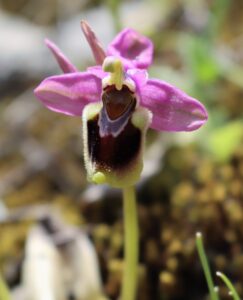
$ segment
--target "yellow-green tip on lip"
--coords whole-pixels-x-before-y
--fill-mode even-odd
[[[102,184],[106,182],[106,177],[104,173],[100,172],[96,172],[92,177],[92,181],[97,184]]]

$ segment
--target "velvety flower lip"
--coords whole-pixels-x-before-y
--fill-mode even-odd
[[[137,68],[146,69],[152,64],[153,56],[153,44],[150,39],[140,34],[133,29],[127,28],[120,32],[111,43],[108,47],[107,51],[107,55],[112,56],[119,57],[123,63],[126,68],[130,68],[134,67]]]

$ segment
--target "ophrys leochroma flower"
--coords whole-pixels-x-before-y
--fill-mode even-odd
[[[46,78],[35,90],[35,94],[47,108],[60,113],[75,116],[82,116],[83,121],[84,155],[89,180],[99,183],[108,183],[117,187],[132,185],[138,180],[142,169],[142,157],[145,135],[148,127],[161,131],[192,131],[202,126],[207,121],[207,111],[201,103],[167,82],[148,78],[147,68],[152,64],[153,52],[153,44],[148,38],[131,29],[125,29],[118,34],[108,47],[106,53],[102,48],[96,37],[88,25],[83,21],[82,28],[94,54],[97,65],[89,68],[84,72],[79,72],[56,46],[51,42],[47,40],[47,45],[55,56],[61,68],[65,74]]]

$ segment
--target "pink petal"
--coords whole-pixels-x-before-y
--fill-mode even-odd
[[[153,44],[151,40],[132,29],[125,29],[118,34],[109,46],[107,50],[107,54],[111,56],[116,56],[121,58],[126,68],[130,68],[134,67],[136,68],[145,69],[151,65],[153,57]]]
[[[87,70],[90,73],[101,79],[105,78],[104,77],[108,75],[108,73],[104,71],[103,70],[101,66],[90,66],[92,67],[88,67]]]
[[[86,72],[81,73],[73,73],[50,77],[41,82],[34,92],[37,98],[39,98],[44,105],[49,109],[63,114],[81,116],[84,106],[92,102],[96,102],[100,101],[101,97],[102,88],[101,84],[101,80],[92,74]]]
[[[139,91],[141,95],[140,104],[145,107],[149,109],[153,114],[152,122],[150,127],[156,130],[175,131],[191,131],[196,129],[202,126],[206,121],[208,117],[207,112],[205,108],[200,102],[173,86],[163,81],[157,80],[148,80],[146,85],[141,85]]]
[[[81,28],[89,44],[94,56],[95,60],[98,65],[102,65],[103,62],[105,58],[106,57],[105,52],[102,47],[101,44],[93,31],[89,25],[86,21],[81,21]]]
[[[47,46],[51,51],[54,55],[60,67],[63,71],[65,73],[69,73],[78,72],[77,68],[72,64],[69,60],[62,52],[54,43],[47,39],[45,39],[45,42]]]
[[[139,94],[139,89],[142,88],[140,87],[146,84],[148,79],[148,74],[146,70],[138,69],[128,69],[126,73],[126,77],[127,76],[132,79],[135,83],[136,87],[136,90]]]

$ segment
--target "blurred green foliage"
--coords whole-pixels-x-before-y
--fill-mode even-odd
[[[213,154],[215,159],[218,161],[225,161],[229,160],[232,155],[237,147],[243,142],[243,123],[240,121],[232,121],[221,127],[214,129],[209,135],[208,142],[209,140],[209,148]]]

